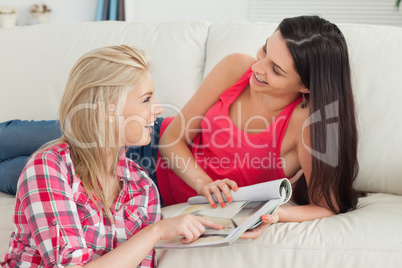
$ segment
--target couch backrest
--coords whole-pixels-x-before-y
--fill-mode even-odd
[[[0,122],[11,119],[26,119],[39,120],[56,119],[59,104],[70,70],[80,56],[92,49],[104,46],[126,44],[138,47],[146,52],[152,63],[152,71],[154,79],[157,99],[162,103],[173,104],[178,107],[182,107],[195,92],[202,80],[202,75],[204,70],[205,48],[209,24],[200,22],[187,23],[140,24],[108,21],[108,22],[79,23],[64,25],[43,25],[0,29],[0,88],[1,92],[0,105]],[[165,115],[176,115],[175,108],[166,107]]]
[[[338,24],[347,41],[349,50],[358,115],[359,137],[359,156],[360,169],[356,184],[357,189],[369,191],[402,194],[402,136],[402,109],[402,85],[401,81],[402,69],[402,28],[395,27],[348,24]],[[252,23],[226,23],[224,24],[212,24],[209,29],[208,41],[206,47],[206,67],[205,76],[220,59],[230,53],[241,52],[255,55],[259,47],[265,43],[267,37],[274,32],[278,24]]]
[[[253,55],[266,39],[276,28],[278,24],[252,23],[234,23],[210,24],[206,22],[144,24],[118,22],[98,22],[61,25],[46,25],[0,29],[0,122],[12,119],[30,119],[37,120],[57,118],[57,111],[61,95],[71,67],[82,54],[96,47],[115,44],[123,44],[134,45],[146,51],[153,64],[153,75],[155,82],[157,100],[167,106],[182,107],[193,94],[204,77],[220,59],[230,53],[241,52]],[[360,171],[356,184],[357,188],[369,191],[402,194],[402,180],[398,178],[402,171],[402,128],[399,118],[402,114],[402,105],[398,104],[402,97],[402,87],[399,81],[402,70],[402,28],[382,26],[339,24],[348,42],[351,59],[358,114],[360,136],[359,151]],[[174,115],[176,108],[165,107],[165,115]]]

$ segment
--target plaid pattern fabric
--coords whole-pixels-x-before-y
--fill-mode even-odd
[[[13,220],[15,225],[15,232],[11,235],[9,252],[2,256],[1,267],[63,267],[67,265],[82,265],[112,250],[143,228],[160,219],[160,201],[158,192],[155,185],[141,168],[122,154],[119,160],[117,174],[123,189],[115,200],[111,210],[115,223],[111,223],[106,214],[101,211],[89,198],[81,182],[76,176],[70,156],[69,145],[67,143],[57,145],[30,158],[19,179]],[[138,267],[156,267],[155,253],[153,249]]]

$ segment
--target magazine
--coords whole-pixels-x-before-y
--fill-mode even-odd
[[[184,244],[180,241],[182,237],[177,237],[173,239],[159,241],[154,248],[187,248],[211,246],[226,246],[232,244],[244,232],[257,226],[262,223],[261,216],[274,213],[280,205],[285,203],[290,199],[292,191],[291,185],[288,179],[276,180],[243,187],[239,187],[237,192],[231,191],[233,202],[227,203],[225,208],[220,207],[213,209],[204,196],[196,196],[188,199],[188,205],[174,213],[170,217],[177,216],[190,213],[202,217],[206,218],[223,226],[225,228],[218,230],[207,227],[205,232],[196,240],[188,244]],[[213,195],[214,200],[217,201],[216,197]]]

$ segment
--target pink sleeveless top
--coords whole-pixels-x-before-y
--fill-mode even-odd
[[[224,91],[216,104],[211,107],[206,114],[201,124],[201,132],[189,147],[197,162],[213,180],[228,178],[237,182],[239,187],[245,186],[286,177],[283,170],[283,162],[280,156],[281,143],[293,111],[302,98],[299,98],[283,109],[275,121],[259,134],[249,134],[237,128],[229,116],[229,107],[236,99],[248,84],[252,74],[251,67],[239,80],[236,84]],[[187,185],[182,179],[169,169],[158,152],[156,172],[159,190],[166,205],[187,202],[189,197],[197,195],[196,191]],[[173,117],[162,120],[160,137],[173,119]]]

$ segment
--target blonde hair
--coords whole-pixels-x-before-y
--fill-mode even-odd
[[[75,167],[75,172],[82,182],[91,199],[95,201],[94,197],[98,200],[109,217],[111,217],[104,192],[107,183],[106,179],[111,170],[116,178],[117,164],[120,154],[118,128],[115,124],[114,116],[109,114],[121,115],[127,95],[141,79],[145,72],[149,71],[149,63],[143,51],[124,45],[119,46],[112,46],[95,49],[82,56],[72,68],[61,102],[59,110],[60,126],[64,134],[59,142],[63,140],[68,142],[70,146],[71,157]],[[107,160],[112,153],[113,164],[111,167]]]

